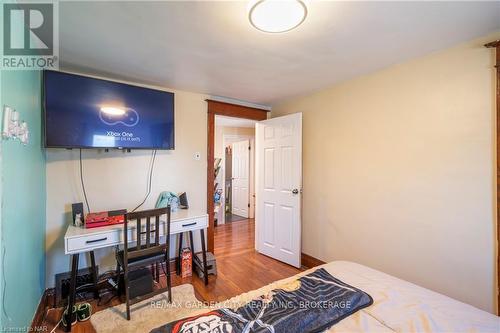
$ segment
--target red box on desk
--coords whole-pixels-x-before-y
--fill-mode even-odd
[[[124,224],[124,215],[116,215],[110,216],[108,212],[99,212],[97,213],[91,213],[87,214],[85,221],[85,228],[91,228],[100,227],[118,224]]]

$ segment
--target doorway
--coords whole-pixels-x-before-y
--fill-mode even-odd
[[[215,130],[216,132],[215,119],[216,116],[222,116],[259,121],[267,119],[268,110],[234,104],[213,100],[207,100],[208,105],[207,128],[207,211],[209,218],[209,224],[207,232],[207,247],[210,252],[214,253],[214,239],[215,219],[217,214],[216,207],[217,198],[220,201],[220,193],[216,193],[215,180],[218,175],[216,169],[217,162],[223,162],[215,160]],[[220,207],[217,209],[220,211]]]
[[[222,161],[225,157],[215,158],[216,124],[216,116],[221,116],[257,120],[255,124],[255,183],[256,197],[255,250],[261,254],[296,267],[301,267],[301,215],[302,173],[302,114],[298,113],[267,119],[267,114],[261,110],[215,101],[208,101],[208,132],[207,203],[209,219],[208,236],[208,249],[213,252],[215,222],[225,218],[225,210],[220,209],[224,203],[224,185],[221,189],[217,177],[225,183],[225,176],[221,178]],[[232,164],[244,162],[245,168],[231,166],[232,173],[231,178],[233,188],[231,192],[232,202],[231,214],[237,213],[238,216],[248,216],[247,208],[251,208],[250,202],[243,209],[240,198],[246,199],[242,202],[250,201],[248,175],[248,155],[242,153],[247,147],[251,150],[248,140],[239,140],[231,144]],[[248,187],[242,190],[242,182],[234,182],[240,180]],[[233,209],[237,195],[238,207]],[[241,170],[247,170],[242,177]],[[226,146],[219,148],[225,151]]]
[[[215,116],[215,174],[214,187],[215,191],[214,196],[214,210],[215,214],[214,221],[215,226],[254,218],[255,210],[255,127],[256,120],[222,116]]]

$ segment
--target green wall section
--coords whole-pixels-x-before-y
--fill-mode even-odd
[[[45,287],[45,227],[46,213],[45,154],[42,148],[41,136],[42,121],[41,98],[41,71],[3,71],[1,75],[1,103],[17,110],[20,114],[20,119],[27,121],[30,132],[30,143],[24,147],[18,140],[1,140],[1,179],[1,228],[3,265],[0,269],[6,284],[3,291],[6,298],[2,300],[1,322],[0,328],[26,327],[30,325]]]

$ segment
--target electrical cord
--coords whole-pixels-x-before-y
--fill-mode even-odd
[[[100,284],[105,282],[110,278],[111,278],[115,271],[114,270],[110,270],[100,275],[99,279],[96,284]],[[77,299],[79,298],[83,298],[80,291],[85,288],[92,287],[94,283],[89,283],[80,286],[76,288],[75,292],[77,293]],[[50,333],[54,333],[62,321],[64,316],[64,310],[62,315],[60,319],[51,331]],[[98,305],[106,305],[113,299],[118,296],[114,295],[108,299],[105,303],[101,303],[101,301],[99,298]],[[48,311],[52,310],[54,309],[48,309],[50,310]]]
[[[64,311],[63,310],[63,314],[60,319],[54,327],[50,332],[50,333],[54,333],[60,324],[63,320],[64,315]]]
[[[152,179],[157,150],[153,150],[148,171],[148,183],[147,188],[146,195],[141,203],[132,210],[132,212],[136,211],[139,208],[144,204],[149,197],[152,190]],[[90,208],[87,196],[84,180],[83,169],[82,154],[82,150],[80,147],[79,152],[79,160],[80,176],[81,184],[82,188],[87,209],[90,214]]]
[[[166,278],[168,279],[168,277],[165,266],[169,264],[167,261],[164,266],[164,263],[160,263],[160,265],[163,271]]]
[[[144,204],[148,198],[151,192],[152,188],[152,179],[154,167],[156,156],[157,150],[153,150],[152,152],[152,156],[150,162],[150,166],[148,172],[148,178],[149,178],[148,182],[146,195],[142,202],[130,212],[134,212]]]
[[[106,282],[115,275],[115,271],[111,270],[109,270],[100,275],[97,282],[96,283],[97,285],[102,284]],[[94,283],[86,283],[75,288],[75,291],[79,292],[80,291],[87,288],[95,286],[94,285]]]
[[[80,178],[83,192],[86,205],[88,213],[90,213],[90,209],[87,197],[84,181],[83,171],[82,154],[82,150],[80,147],[79,154],[79,160],[80,174]],[[82,217],[83,219],[83,216]]]
[[[119,296],[115,294],[113,295],[106,300],[106,301],[101,303],[101,299],[99,299],[98,304],[98,306],[104,306],[108,305],[111,301],[117,297]]]

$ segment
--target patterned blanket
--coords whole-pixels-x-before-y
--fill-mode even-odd
[[[333,277],[325,269],[319,269],[314,272],[304,276],[243,305],[235,307],[218,309],[193,317],[187,318],[167,324],[151,331],[153,333],[227,333],[266,332],[273,333],[289,333],[322,332],[341,320],[359,310],[372,304],[373,300],[368,294]]]

